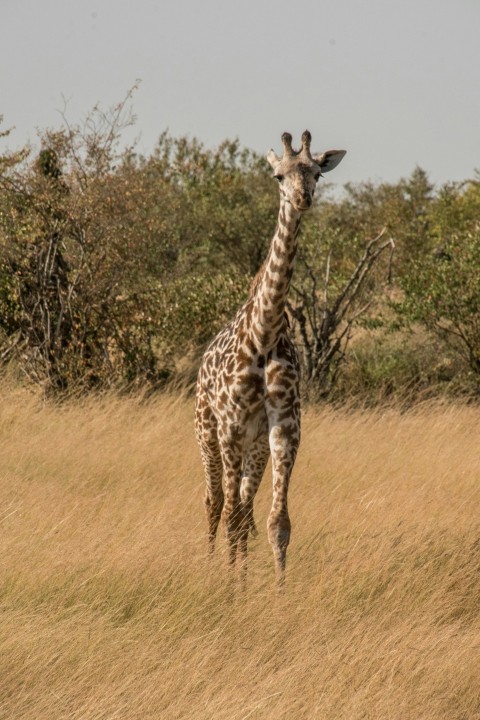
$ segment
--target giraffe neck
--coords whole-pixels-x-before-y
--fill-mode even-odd
[[[300,224],[301,213],[295,210],[290,203],[281,198],[277,224],[267,257],[259,273],[253,293],[253,305],[251,325],[252,340],[262,353],[272,349],[285,325],[285,307],[293,271],[295,255],[297,248],[297,237]]]

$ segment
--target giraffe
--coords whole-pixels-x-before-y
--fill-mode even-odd
[[[334,169],[346,154],[342,149],[311,155],[311,134],[306,130],[302,135],[302,147],[298,152],[292,148],[292,136],[288,133],[282,134],[283,158],[270,149],[267,158],[279,186],[280,202],[277,226],[266,258],[252,284],[248,298],[235,317],[211,342],[202,359],[197,380],[195,426],[205,472],[206,485],[204,501],[208,525],[208,548],[213,553],[218,525],[223,515],[227,541],[229,565],[234,567],[237,557],[245,574],[246,568],[248,533],[256,534],[253,512],[253,502],[270,455],[272,459],[273,498],[267,524],[268,538],[273,551],[277,584],[284,585],[286,557],[291,529],[287,503],[288,487],[300,440],[299,363],[295,346],[289,336],[285,307],[294,265],[301,215],[311,207],[316,184],[322,173]]]

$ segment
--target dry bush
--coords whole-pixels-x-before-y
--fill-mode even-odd
[[[182,719],[186,720],[309,719],[473,720],[480,717],[480,623],[479,619],[480,559],[478,464],[478,408],[437,405],[406,414],[395,412],[310,412],[305,416],[303,441],[291,489],[292,530],[286,595],[277,598],[273,588],[273,564],[265,530],[251,545],[248,589],[238,594],[226,581],[222,541],[212,565],[206,565],[201,468],[193,437],[191,401],[164,397],[147,401],[109,397],[58,406],[43,404],[27,392],[4,387],[0,418],[0,452],[2,559],[0,650],[0,718],[35,720]],[[267,477],[259,493],[255,516],[264,529],[271,492]]]

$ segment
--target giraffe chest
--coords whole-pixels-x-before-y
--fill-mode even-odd
[[[282,337],[274,348],[266,355],[260,353],[252,346],[240,344],[233,339],[224,341],[219,337],[219,342],[213,344],[205,357],[201,372],[203,389],[208,395],[210,405],[219,416],[228,416],[231,421],[247,422],[249,417],[253,417],[269,402],[279,402],[283,396],[287,400],[297,394],[298,386],[298,361],[295,347],[287,337]]]

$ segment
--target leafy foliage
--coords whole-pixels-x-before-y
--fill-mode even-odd
[[[480,302],[479,281],[480,259],[480,225],[470,231],[456,233],[443,242],[437,252],[426,258],[421,264],[415,262],[411,272],[402,279],[402,285],[405,290],[406,296],[399,309],[411,320],[419,321],[465,357],[472,371],[480,375]]]
[[[107,116],[96,108],[81,129],[68,127],[59,132],[44,132],[39,156],[31,160],[27,152],[1,158],[2,213],[0,217],[0,322],[3,360],[15,355],[26,375],[54,391],[146,382],[158,384],[173,374],[178,358],[195,351],[231,316],[246,292],[250,277],[261,263],[268,236],[258,232],[258,223],[271,226],[276,206],[263,161],[250,152],[240,150],[238,142],[227,142],[215,151],[206,150],[195,140],[173,139],[163,134],[151,158],[138,157],[131,148],[119,150],[121,131],[130,120],[125,107],[130,96]]]
[[[0,361],[14,361],[28,377],[55,393],[115,386],[159,385],[180,374],[192,379],[202,348],[239,307],[266,254],[276,222],[278,195],[265,160],[231,139],[212,151],[197,140],[163,133],[152,153],[145,158],[122,144],[122,131],[135,121],[130,108],[133,90],[109,112],[96,106],[81,126],[71,126],[65,117],[62,129],[40,133],[40,151],[35,155],[30,148],[0,155]],[[474,379],[480,372],[479,276],[480,266],[480,183],[478,179],[433,188],[424,170],[416,168],[410,177],[395,183],[346,185],[341,196],[331,196],[328,186],[318,187],[319,202],[304,219],[290,301],[291,324],[302,353],[305,389],[310,398],[349,396],[348,383],[376,393],[380,384],[397,395],[404,381],[412,388],[455,383],[451,372],[441,373],[428,363],[455,368],[456,377],[468,370]],[[419,328],[436,348],[415,371]],[[384,236],[374,247],[367,244],[384,228]],[[394,259],[384,243],[395,242]],[[364,339],[373,333],[376,339],[373,345]]]

